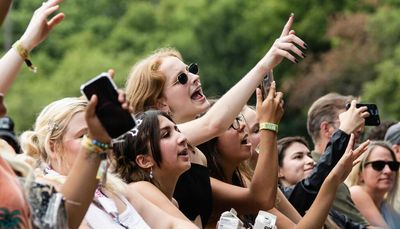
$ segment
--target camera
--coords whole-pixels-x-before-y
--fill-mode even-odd
[[[254,227],[252,228],[255,229],[275,229],[276,220],[276,216],[270,213],[260,210],[256,218]]]
[[[365,120],[365,125],[368,126],[376,126],[380,125],[380,121],[379,112],[377,107],[376,104],[362,103],[357,103],[356,106],[356,108],[363,107],[361,106],[366,106],[367,108],[368,113],[369,111],[370,116],[366,117]],[[349,103],[347,104],[346,105],[346,110],[348,110],[349,109],[351,104]]]
[[[237,213],[236,212],[233,208],[229,211],[223,212],[218,223],[218,229],[241,229],[243,226],[243,222],[237,217]]]

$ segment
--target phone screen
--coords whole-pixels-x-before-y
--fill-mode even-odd
[[[264,78],[261,84],[260,83],[260,87],[262,94],[263,99],[265,99],[268,95],[271,84],[274,80],[273,72],[271,69],[271,71],[267,73],[267,74]]]
[[[96,114],[104,127],[108,133],[112,138],[116,138],[120,136],[135,127],[136,123],[132,114],[122,108],[120,103],[118,100],[118,95],[117,88],[112,80],[106,73],[103,73],[89,81],[81,86],[81,91],[89,101],[92,95],[96,94],[98,98],[98,102],[96,108]]]
[[[364,106],[368,107],[367,108],[368,113],[369,111],[370,116],[365,118],[365,125],[368,126],[376,126],[380,125],[380,120],[378,108],[376,105],[377,104],[369,104],[357,103],[356,106],[358,108]],[[349,109],[350,105],[351,104],[347,104],[346,106],[346,110]]]

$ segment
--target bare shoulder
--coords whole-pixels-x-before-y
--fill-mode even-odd
[[[357,185],[353,186],[352,185],[349,189],[352,197],[354,199],[362,199],[366,196],[368,196],[368,194],[361,186]]]

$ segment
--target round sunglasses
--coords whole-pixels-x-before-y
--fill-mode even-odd
[[[365,162],[364,167],[370,164],[371,164],[372,168],[377,171],[382,171],[386,165],[388,165],[391,171],[397,172],[399,169],[400,163],[396,161],[387,161],[379,160],[375,161]]]
[[[175,85],[179,83],[183,85],[185,85],[187,83],[188,79],[188,75],[185,73],[181,73],[177,76],[177,80],[172,84]],[[193,74],[197,74],[199,70],[198,65],[197,63],[191,63],[187,68],[188,72],[192,73]]]

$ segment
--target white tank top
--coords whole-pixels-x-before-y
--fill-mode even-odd
[[[118,215],[119,220],[120,224],[109,214],[92,203],[89,208],[85,216],[85,220],[90,227],[94,229],[120,229],[127,228],[131,229],[135,228],[140,229],[151,229],[134,208],[124,196],[118,196],[126,206],[125,211]]]

